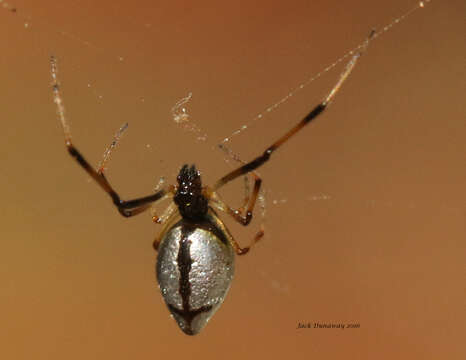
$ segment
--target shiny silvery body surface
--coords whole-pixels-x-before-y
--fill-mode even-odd
[[[199,333],[223,302],[228,291],[234,274],[234,250],[230,243],[231,237],[228,231],[211,208],[202,220],[192,221],[184,219],[180,216],[176,216],[166,225],[162,231],[159,244],[156,268],[157,277],[162,295],[172,315],[185,334],[194,335]]]

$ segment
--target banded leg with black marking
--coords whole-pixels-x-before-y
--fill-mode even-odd
[[[248,173],[258,168],[270,159],[271,154],[276,150],[295,134],[324,111],[327,105],[323,102],[317,106],[301,121],[278,140],[265,150],[263,154],[253,160],[238,168],[232,171],[217,181],[213,187],[214,192],[215,191],[226,184],[240,176]]]
[[[210,189],[206,188],[206,195],[210,202],[211,206],[218,210],[226,213],[232,216],[236,221],[245,226],[249,225],[252,218],[252,211],[255,205],[260,190],[261,180],[256,174],[254,174],[255,180],[254,188],[251,196],[248,196],[249,201],[249,205],[245,216],[241,215],[240,211],[233,209],[222,200],[218,194]],[[230,241],[237,255],[243,255],[247,253],[254,244],[264,236],[264,228],[262,224],[260,229],[253,239],[250,245],[242,248],[230,233]]]
[[[340,75],[339,79],[322,102],[315,107],[296,125],[270,146],[259,156],[253,160],[228,173],[216,182],[212,189],[215,193],[219,188],[243,175],[253,171],[261,166],[270,159],[272,153],[289,140],[293,136],[313,120],[317,118],[327,107],[339,90],[354,68],[359,58],[366,49],[370,41],[375,35],[374,29],[369,35],[365,42],[361,45],[359,49],[348,62],[344,70]]]
[[[170,190],[163,189],[151,195],[130,200],[123,201],[109,183],[102,171],[97,172],[87,161],[72,144],[68,138],[66,144],[69,153],[78,163],[100,186],[112,199],[113,202],[122,216],[129,217],[136,215],[150,208],[151,204],[152,203],[163,198]]]
[[[50,60],[51,68],[52,82],[53,98],[57,108],[57,114],[63,128],[65,139],[65,143],[69,153],[78,163],[99,185],[112,199],[113,202],[122,216],[127,217],[136,215],[150,208],[150,204],[161,199],[169,192],[173,192],[173,188],[163,189],[151,195],[126,201],[122,200],[109,183],[104,174],[104,167],[110,156],[111,151],[116,145],[121,134],[126,129],[125,124],[116,135],[114,140],[104,155],[104,159],[98,171],[94,169],[74,146],[71,141],[71,134],[69,125],[65,117],[65,107],[60,92],[60,88],[58,80],[58,75],[57,62],[55,57],[51,56]]]

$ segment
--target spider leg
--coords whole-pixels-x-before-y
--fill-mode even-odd
[[[63,128],[65,139],[65,144],[69,153],[78,163],[99,185],[112,199],[113,202],[122,216],[129,217],[136,215],[150,208],[150,204],[161,199],[166,195],[174,192],[174,187],[169,187],[156,192],[150,195],[126,201],[122,200],[116,191],[112,187],[106,178],[103,171],[105,163],[108,159],[114,143],[108,148],[103,162],[98,171],[94,169],[74,146],[72,143],[70,129],[65,117],[65,110],[62,98],[60,92],[60,88],[57,77],[57,65],[55,57],[52,56],[50,60],[51,64],[52,86],[55,103],[57,107],[57,114]],[[117,135],[122,135],[123,127]]]
[[[158,224],[164,224],[176,213],[177,209],[177,208],[176,204],[172,202],[164,211],[160,217],[157,216],[153,210],[152,215],[152,221]],[[160,242],[160,237],[163,232],[163,230],[161,233],[157,235],[153,243],[153,247],[157,252]]]
[[[244,194],[243,203],[239,209],[238,207],[238,211],[240,212],[244,212],[245,209],[249,202],[250,198],[250,191],[249,180],[247,175],[246,175],[243,177],[244,181]]]
[[[236,221],[245,226],[249,224],[252,219],[252,212],[254,208],[261,187],[262,179],[258,175],[253,172],[251,173],[255,180],[254,183],[254,187],[250,196],[248,196],[249,203],[245,215],[241,214],[242,207],[238,210],[234,209],[224,202],[216,192],[212,189],[206,190],[206,195],[209,200],[214,204],[216,208],[228,214],[233,217]]]
[[[216,182],[213,187],[214,191],[240,176],[255,170],[261,166],[270,159],[272,153],[313,120],[319,116],[327,107],[341,87],[344,82],[348,77],[354,68],[359,58],[368,46],[369,42],[375,34],[375,30],[371,32],[366,40],[356,53],[349,61],[346,66],[339,79],[322,102],[313,108],[301,121],[265,150],[262,154],[251,161],[228,173]]]
[[[249,246],[241,248],[237,241],[232,237],[231,242],[235,251],[237,255],[243,255],[247,254],[250,250],[264,235],[264,231],[261,226],[261,229],[256,233]]]
[[[150,204],[161,199],[169,193],[173,191],[171,188],[163,189],[151,195],[130,200],[122,200],[116,191],[111,186],[103,173],[104,172],[97,172],[87,161],[74,146],[68,138],[66,144],[69,153],[78,163],[99,185],[112,199],[113,202],[122,216],[129,217],[136,215],[150,208]]]
[[[220,206],[224,209],[223,211],[231,215],[234,219],[240,223],[245,226],[249,224],[252,218],[252,211],[257,201],[261,186],[262,181],[259,177],[256,172],[250,172],[243,176],[244,182],[244,196],[242,205],[239,208],[235,209],[231,207],[222,201],[224,205]],[[248,175],[254,178],[254,187],[252,191],[250,189]],[[220,200],[217,192],[215,195],[217,200]]]
[[[254,179],[254,186],[252,192],[248,193],[248,194],[245,198],[245,204],[239,210],[235,210],[226,204],[225,205],[227,208],[227,212],[237,221],[246,227],[252,219],[252,212],[255,206],[258,197],[262,182],[262,180],[256,173],[252,172],[250,173]],[[241,214],[247,203],[247,209],[245,215]]]
[[[276,150],[292,136],[295,134],[311,121],[317,117],[321,113],[325,110],[327,104],[320,103],[299,123],[295,126],[283,136],[264,151],[264,153],[253,160],[238,168],[232,171],[217,181],[213,187],[214,190],[216,190],[233,180],[240,176],[250,172],[258,168],[270,159],[271,154]]]
[[[230,232],[225,226],[224,230],[229,234],[228,238],[230,243],[235,251],[237,255],[244,255],[249,252],[253,245],[261,239],[264,235],[264,230],[262,224],[260,230],[256,233],[254,237],[250,243],[248,247],[241,247],[239,243],[235,239]],[[212,207],[225,213],[227,205],[220,199],[217,196],[216,199],[211,202]]]
[[[221,206],[218,201],[219,200],[217,192],[215,195],[217,199],[217,203],[214,203],[214,206],[222,211],[233,214],[243,213],[247,205],[249,204],[251,196],[251,192],[249,184],[249,180],[248,175],[255,179],[259,178],[258,172],[253,171],[243,175],[244,183],[244,197],[242,206],[236,210],[229,208],[223,201]],[[234,248],[237,254],[241,255],[246,254],[251,247],[264,236],[265,232],[264,220],[265,218],[265,203],[264,190],[257,192],[256,196],[262,210],[262,221],[260,225],[260,230],[256,234],[247,250],[240,247],[238,243],[234,240]],[[218,145],[221,150],[233,160],[242,164],[247,164],[239,156],[224,144],[223,143]],[[239,222],[243,224],[244,216]],[[237,214],[234,218],[238,221]]]
[[[255,172],[251,172],[251,173],[244,174],[243,178],[244,180],[244,194],[243,202],[242,206],[238,209],[238,211],[243,212],[247,205],[248,205],[250,197],[250,190],[248,174],[254,177],[254,175],[259,175]],[[241,164],[246,164],[246,162],[241,159],[238,154],[233,151],[233,150],[223,143],[219,143],[221,144],[218,144],[218,148],[224,152],[226,156],[227,156],[231,159]],[[225,162],[229,162],[230,161],[226,158],[225,157]]]
[[[163,224],[171,213],[173,213],[173,211],[169,212],[168,210],[172,207],[171,203],[168,208],[166,208],[160,217],[157,215],[157,211],[155,207],[156,203],[151,204],[151,209],[152,221],[155,223],[159,224]],[[159,180],[158,184],[155,186],[154,191],[157,192],[160,190],[165,182],[165,178],[162,176]],[[173,196],[173,193],[169,193],[164,196],[164,199],[168,198]],[[163,199],[158,200],[162,202]]]
[[[152,221],[157,224],[161,224],[160,225],[164,224],[167,220],[169,218],[177,211],[177,207],[175,203],[172,202],[163,212],[162,215],[158,216],[155,210],[156,209],[152,209]]]
[[[206,189],[206,195],[209,199],[211,206],[218,210],[226,213],[233,217],[236,221],[245,226],[249,224],[252,218],[252,211],[254,207],[259,194],[261,183],[262,180],[254,173],[251,173],[255,178],[254,188],[250,197],[248,208],[245,216],[241,214],[239,210],[236,210],[232,208],[222,200],[218,194],[210,189]],[[243,255],[247,253],[253,245],[261,239],[264,235],[264,227],[261,223],[260,230],[256,234],[253,239],[249,246],[242,248],[231,235],[231,242],[233,247],[238,255]]]

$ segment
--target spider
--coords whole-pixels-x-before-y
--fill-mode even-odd
[[[263,228],[255,235],[249,246],[241,247],[218,216],[217,212],[227,213],[242,225],[247,226],[251,221],[262,180],[254,171],[267,162],[273,153],[313,120],[323,113],[355,66],[358,59],[367,47],[375,32],[373,31],[348,62],[338,81],[320,104],[316,106],[298,123],[271,145],[260,155],[223,176],[212,186],[202,185],[201,174],[195,165],[183,165],[178,173],[176,185],[169,185],[147,196],[129,200],[122,200],[106,178],[103,165],[96,171],[72,143],[70,130],[64,115],[64,108],[57,76],[57,63],[55,57],[51,56],[51,68],[53,91],[58,116],[64,130],[66,147],[69,153],[96,183],[109,195],[120,214],[125,217],[131,217],[146,211],[155,203],[165,199],[173,199],[161,216],[153,215],[153,221],[164,226],[153,245],[157,253],[156,273],[162,295],[170,312],[183,332],[189,335],[194,335],[200,332],[222,303],[229,289],[233,277],[235,254],[244,255],[264,234]],[[245,200],[245,205],[239,209],[234,209],[225,203],[216,192],[224,185],[246,174],[251,174],[254,180],[254,187]],[[116,143],[116,138],[107,151],[106,157]]]

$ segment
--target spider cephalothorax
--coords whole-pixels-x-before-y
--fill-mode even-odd
[[[179,211],[183,218],[195,220],[201,219],[207,212],[208,208],[208,202],[202,192],[202,185],[200,173],[193,164],[190,168],[186,163],[181,169],[177,177],[178,185],[174,199],[174,201],[178,207]]]

